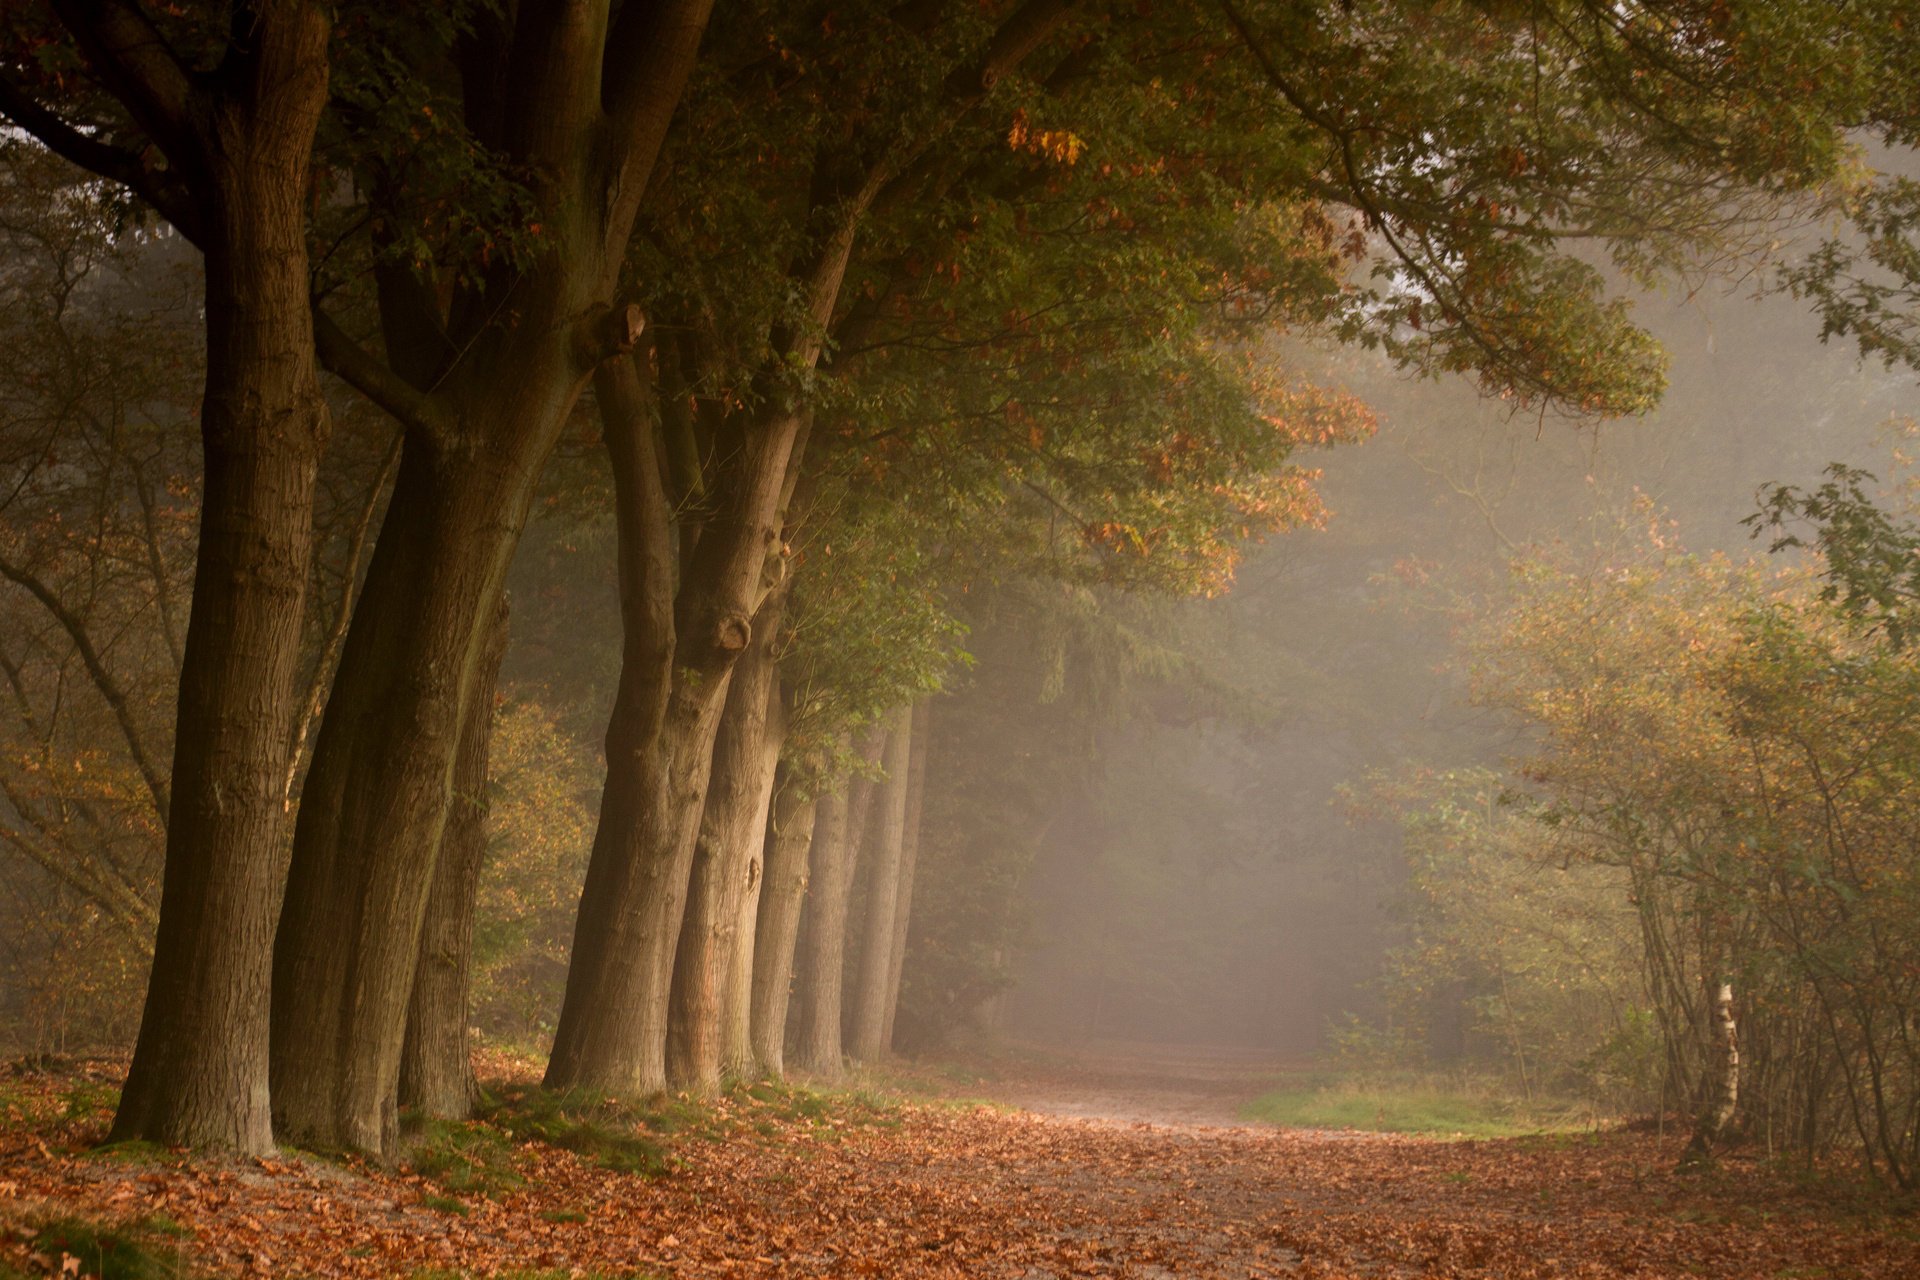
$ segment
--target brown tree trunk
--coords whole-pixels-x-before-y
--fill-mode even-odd
[[[759,908],[764,893],[767,832],[778,768],[787,733],[787,708],[776,677],[769,690],[768,728],[763,740],[756,807],[748,828],[741,833],[743,865],[735,884],[741,892],[721,1007],[721,1068],[723,1076],[738,1079],[753,1078],[758,1072],[752,1045],[752,994]]]
[[[821,812],[810,789],[803,787],[783,764],[778,774],[765,837],[764,872],[752,957],[752,988],[750,1004],[750,1040],[757,1071],[777,1079],[785,1074],[784,1044],[802,905],[807,893],[809,851],[815,837],[816,813]]]
[[[537,257],[518,269],[474,260],[448,293],[438,278],[391,262],[375,273],[388,359],[378,360],[323,316],[315,331],[330,367],[405,423],[408,443],[318,738],[296,828],[288,892],[274,951],[272,1061],[275,1121],[286,1135],[313,1145],[387,1150],[393,1138],[398,1068],[426,897],[446,820],[453,764],[484,638],[542,466],[593,371],[632,350],[642,323],[637,306],[613,306],[638,205],[698,51],[710,0],[663,0],[649,5],[483,6],[454,51],[428,41],[392,47],[394,57],[421,57],[421,74],[458,77],[468,127],[520,174],[542,228]]]
[[[570,387],[528,368],[522,391],[545,406],[548,428],[534,437],[498,435],[499,447],[449,453],[409,440],[320,730],[296,823],[292,862],[274,951],[272,1077],[276,1132],[301,1145],[385,1152],[396,1137],[398,1077],[422,924],[445,828],[463,716],[473,709],[485,643],[546,450],[572,398]]]
[[[489,751],[498,678],[507,645],[508,613],[504,600],[491,625],[472,692],[474,703],[465,716],[453,773],[453,794],[422,928],[399,1077],[398,1102],[431,1117],[467,1119],[477,1095],[468,1034],[475,899],[486,847],[488,801]]]
[[[870,1063],[878,1060],[884,1051],[883,1034],[886,1018],[888,978],[893,954],[893,929],[895,924],[912,747],[913,709],[909,704],[895,712],[883,759],[886,778],[881,790],[875,833],[865,853],[868,870],[857,972],[852,982],[854,994],[847,1048],[853,1060]]]
[[[629,1095],[657,1092],[667,1085],[665,1050],[672,975],[717,731],[737,657],[753,637],[751,620],[765,594],[769,555],[778,549],[788,466],[804,436],[806,417],[771,406],[740,428],[720,508],[703,529],[677,593],[667,525],[669,514],[640,378],[629,361],[598,379],[614,464],[621,553],[623,636],[622,672],[607,735],[608,777],[576,926],[566,992],[546,1080],[551,1087],[592,1087]]]
[[[285,862],[281,798],[302,636],[316,469],[330,426],[314,354],[305,235],[310,147],[327,95],[329,18],[321,5],[285,4],[257,16],[250,54],[235,61],[232,95],[200,122],[199,241],[206,253],[207,374],[201,421],[206,464],[198,559],[179,691],[167,845],[158,931],[141,1027],[112,1136],[265,1153],[272,1145],[268,1090],[268,998],[272,936]]]
[[[908,777],[907,804],[903,832],[899,882],[888,972],[884,1023],[881,1044],[883,1052],[892,1052],[907,942],[923,815],[928,753],[931,745],[931,700],[923,699],[915,707],[913,723],[913,747]]]
[[[838,1078],[844,1067],[842,1044],[842,984],[849,892],[857,859],[877,788],[868,777],[858,776],[847,782],[844,794],[821,797],[821,814],[811,849],[811,865],[802,932],[796,962],[797,1023],[793,1056],[796,1068],[821,1079]],[[877,732],[868,735],[859,754],[862,761],[877,762],[885,737]]]
[[[721,1082],[726,1021],[725,997],[750,877],[756,890],[772,768],[766,757],[770,738],[776,761],[781,733],[773,641],[783,611],[784,591],[776,589],[754,618],[754,639],[733,668],[726,706],[713,749],[709,783],[690,872],[686,907],[675,957],[668,1016],[666,1058],[669,1081],[676,1088],[708,1092]]]

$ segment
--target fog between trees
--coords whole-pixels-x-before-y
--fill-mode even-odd
[[[1023,1035],[1238,1043],[1292,1053],[1317,1053],[1350,1017],[1380,1020],[1379,956],[1405,934],[1400,836],[1387,809],[1349,794],[1373,771],[1499,763],[1517,747],[1513,722],[1471,704],[1457,597],[1471,598],[1467,613],[1494,607],[1509,557],[1527,546],[1558,546],[1601,562],[1647,518],[1634,507],[1643,498],[1689,549],[1763,558],[1767,545],[1742,527],[1765,483],[1814,484],[1829,461],[1847,460],[1891,476],[1913,390],[1909,376],[1861,364],[1848,346],[1820,344],[1817,323],[1798,302],[1714,286],[1693,297],[1645,295],[1637,310],[1675,356],[1663,405],[1644,419],[1589,426],[1533,418],[1459,388],[1406,381],[1360,362],[1338,366],[1382,416],[1377,439],[1325,455],[1328,527],[1270,542],[1250,559],[1228,597],[1181,606],[1164,624],[1196,648],[1211,672],[1245,693],[1229,706],[1145,690],[1101,737],[1097,777],[1047,814],[1037,854],[1031,948],[1014,967],[1005,1025]]]

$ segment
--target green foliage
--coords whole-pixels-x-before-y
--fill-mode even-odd
[[[1477,1063],[1496,1072],[1520,1096],[1579,1097],[1611,1110],[1658,1105],[1660,1058],[1631,1028],[1642,1025],[1639,923],[1627,904],[1629,885],[1619,868],[1576,861],[1541,833],[1542,814],[1509,791],[1504,778],[1488,769],[1416,770],[1372,780],[1363,806],[1399,815],[1408,874],[1402,898],[1407,939],[1390,952],[1380,979],[1388,1010],[1388,1043],[1355,1044],[1396,1062]]]
[[[1920,664],[1883,631],[1862,629],[1844,601],[1805,571],[1769,574],[1758,566],[1684,554],[1664,522],[1651,518],[1639,549],[1597,564],[1533,555],[1515,563],[1512,598],[1476,637],[1476,696],[1530,727],[1526,754],[1504,779],[1475,779],[1472,806],[1442,790],[1412,807],[1416,878],[1439,939],[1471,971],[1526,978],[1543,974],[1502,930],[1512,923],[1564,943],[1570,923],[1611,942],[1584,981],[1618,973],[1619,945],[1632,944],[1639,991],[1612,995],[1612,1016],[1588,1019],[1588,1070],[1633,1068],[1657,1043],[1663,1101],[1691,1110],[1718,1096],[1722,1060],[1715,1036],[1714,993],[1727,983],[1734,995],[1740,1051],[1740,1123],[1807,1150],[1857,1139],[1871,1168],[1900,1187],[1913,1184],[1912,1142],[1920,1112],[1920,1061],[1902,1030],[1920,968],[1920,773]],[[1526,886],[1543,878],[1578,887],[1587,909],[1556,913],[1556,895]],[[1526,1017],[1526,1001],[1471,986],[1452,995],[1470,1003],[1491,996]]]
[[[600,780],[592,751],[565,731],[558,716],[527,687],[512,693],[497,713],[491,750],[488,846],[477,897],[474,942],[473,1024],[498,1042],[544,1049],[562,998],[578,890],[595,829],[592,800]]]
[[[1904,648],[1911,637],[1913,604],[1920,596],[1920,529],[1887,513],[1865,490],[1876,479],[1871,473],[1839,463],[1827,466],[1827,480],[1812,491],[1776,483],[1761,490],[1759,511],[1744,522],[1755,537],[1772,531],[1771,552],[1810,547],[1819,553],[1824,581],[1820,598],[1837,603],[1848,616],[1870,629],[1881,631],[1894,649]],[[1789,526],[1811,525],[1810,542]]]
[[[1899,365],[1920,371],[1920,180],[1885,177],[1857,192],[1848,210],[1859,235],[1830,240],[1787,273],[1788,284],[1797,295],[1813,299],[1822,317],[1822,337],[1851,336],[1864,358],[1878,358],[1889,368]]]
[[[430,1178],[454,1195],[500,1196],[525,1186],[525,1180],[516,1169],[513,1152],[505,1132],[490,1125],[430,1119],[424,1122],[419,1131],[408,1136],[408,1162],[416,1172]]]

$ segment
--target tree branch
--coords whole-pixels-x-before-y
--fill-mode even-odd
[[[133,759],[151,795],[164,826],[170,814],[170,801],[166,779],[154,765],[138,728],[132,718],[130,700],[101,659],[93,645],[85,625],[38,576],[0,556],[0,574],[28,591],[60,625],[73,643],[97,689],[114,714]]]
[[[313,309],[316,348],[323,367],[347,383],[410,430],[435,443],[445,444],[453,432],[444,407],[432,396],[411,384],[349,336],[318,304]]]
[[[198,247],[204,248],[204,234],[196,207],[184,190],[144,162],[139,154],[88,135],[42,105],[10,79],[0,78],[0,113],[34,137],[49,150],[81,168],[120,185],[135,193]]]
[[[204,171],[206,155],[194,118],[195,98],[200,91],[192,75],[138,5],[121,0],[52,0],[52,6],[103,80],[144,131],[159,145],[176,168]]]

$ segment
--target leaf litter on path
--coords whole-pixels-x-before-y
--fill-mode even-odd
[[[693,1277],[1231,1277],[1552,1278],[1679,1277],[1907,1280],[1920,1275],[1920,1243],[1913,1222],[1839,1184],[1810,1182],[1740,1159],[1707,1176],[1675,1174],[1680,1143],[1642,1134],[1464,1143],[1384,1136],[1360,1143],[1332,1134],[1097,1121],[970,1106],[904,1104],[880,1116],[869,1103],[804,1107],[734,1094],[672,1142],[669,1172],[651,1177],[606,1167],[587,1154],[532,1141],[505,1143],[519,1178],[496,1194],[458,1196],[423,1174],[290,1155],[268,1160],[91,1154],[107,1113],[69,1115],[60,1080],[14,1081],[0,1118],[0,1269],[50,1270],[60,1260],[34,1256],[33,1223],[57,1217],[171,1224],[199,1272],[231,1276],[369,1277],[527,1273]]]

